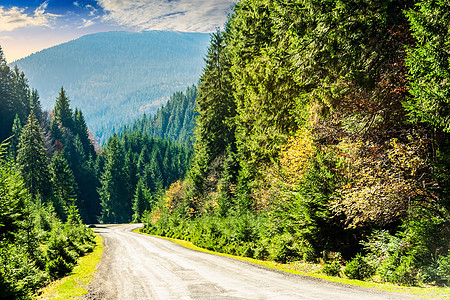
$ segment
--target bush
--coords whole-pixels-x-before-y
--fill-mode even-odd
[[[442,286],[446,285],[447,287],[450,283],[450,253],[446,256],[439,255],[435,260],[434,258],[433,262],[429,266],[425,267],[423,271],[424,275],[424,282],[433,282],[438,285]]]
[[[322,271],[327,275],[330,276],[340,276],[342,265],[339,261],[333,261],[333,262],[325,264],[323,267]]]
[[[375,272],[374,268],[368,264],[364,258],[361,254],[357,254],[346,266],[343,271],[346,276],[351,279],[354,279],[363,280],[372,276]]]
[[[414,261],[414,256],[403,256],[399,266],[395,270],[389,278],[390,281],[397,284],[410,285],[416,285],[419,281],[419,274],[418,270]]]
[[[46,268],[49,274],[54,278],[59,278],[70,272],[75,264],[78,258],[77,252],[71,249],[67,236],[60,230],[56,230],[52,232],[52,233],[48,242],[46,251],[47,261]]]

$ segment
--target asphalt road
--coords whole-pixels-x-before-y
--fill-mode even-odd
[[[134,224],[132,225],[117,225],[97,228],[94,230],[104,238],[105,248],[99,267],[86,299],[124,299],[128,300],[143,299],[324,299],[402,299],[403,295],[333,283],[318,279],[276,271],[230,258],[208,254],[188,249],[167,240],[131,232],[142,225]]]

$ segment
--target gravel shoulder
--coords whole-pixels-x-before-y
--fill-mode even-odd
[[[143,225],[137,224],[115,225],[97,228],[94,230],[104,238],[105,250],[93,282],[85,299],[270,299],[408,299],[407,295],[393,293],[330,282],[324,280],[286,273],[268,269],[227,257],[219,256],[188,249],[165,239],[140,234],[132,231]]]

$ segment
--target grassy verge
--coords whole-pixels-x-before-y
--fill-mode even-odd
[[[349,279],[345,278],[333,277],[322,274],[320,274],[321,266],[316,264],[304,263],[299,262],[288,264],[283,264],[271,261],[265,261],[216,252],[198,247],[192,243],[187,241],[159,236],[151,235],[168,240],[187,248],[197,251],[231,258],[262,266],[272,269],[290,273],[319,278],[329,281],[363,287],[376,289],[386,291],[401,293],[405,293],[422,298],[427,298],[450,299],[450,288],[428,287],[416,287],[402,286],[386,283],[379,283]],[[138,229],[134,231],[144,234],[149,235]]]
[[[93,279],[96,271],[96,267],[100,261],[104,249],[103,240],[97,233],[96,235],[96,245],[94,251],[85,256],[79,258],[76,266],[69,275],[52,283],[48,286],[40,290],[41,294],[35,298],[37,299],[79,299],[87,293],[88,286]]]

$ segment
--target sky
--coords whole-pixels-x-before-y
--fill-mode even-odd
[[[46,48],[75,39],[87,34],[108,31],[134,31],[161,30],[191,32],[213,32],[218,28],[222,28],[236,0],[75,0],[34,0],[20,1],[0,0],[0,43],[6,59],[9,63]]]

